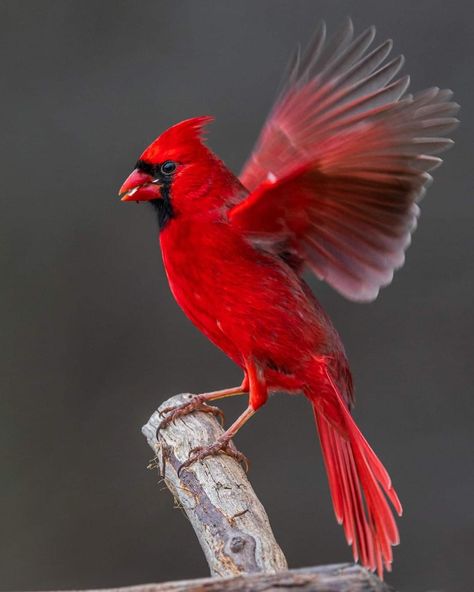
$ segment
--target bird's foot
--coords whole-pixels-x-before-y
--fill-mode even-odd
[[[162,420],[156,432],[166,427],[170,423],[179,418],[187,415],[195,411],[198,411],[206,413],[210,413],[217,417],[219,417],[222,424],[224,420],[224,414],[222,410],[217,407],[206,404],[206,399],[205,395],[194,395],[190,401],[181,405],[166,407],[160,411],[160,416],[166,416]]]
[[[178,476],[180,475],[181,471],[188,468],[189,466],[197,461],[200,461],[210,456],[215,456],[221,454],[226,454],[241,463],[245,471],[248,472],[249,466],[249,462],[246,456],[236,449],[236,448],[229,437],[225,436],[218,439],[213,445],[198,447],[191,450],[189,458],[183,463],[181,465],[178,470]]]

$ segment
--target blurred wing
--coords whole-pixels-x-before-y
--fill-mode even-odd
[[[432,177],[427,173],[442,162],[435,155],[453,143],[443,135],[456,126],[458,120],[454,118],[459,106],[451,101],[452,92],[433,88],[413,96],[404,94],[410,81],[407,76],[392,82],[404,62],[401,56],[384,64],[392,45],[389,40],[369,52],[375,33],[372,27],[354,39],[352,24],[349,20],[326,44],[324,23],[320,27],[302,58],[298,53],[290,70],[286,84],[262,131],[256,146],[241,174],[240,180],[253,193],[229,212],[232,223],[262,247],[282,255],[297,269],[306,263],[320,277],[350,300],[367,301],[375,299],[380,288],[391,282],[394,270],[402,265],[419,210],[416,204]]]

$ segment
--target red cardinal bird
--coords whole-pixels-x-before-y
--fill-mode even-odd
[[[186,314],[206,336],[244,370],[244,380],[239,387],[198,395],[191,403],[174,409],[171,418],[188,413],[209,401],[232,395],[248,394],[248,408],[213,446],[195,451],[184,466],[213,453],[237,454],[228,442],[275,390],[307,396],[313,408],[336,515],[356,558],[371,570],[391,569],[392,546],[400,541],[389,500],[399,515],[403,510],[386,470],[357,427],[350,412],[354,400],[351,374],[340,337],[301,276],[306,267],[351,301],[373,301],[401,265],[419,214],[418,203],[431,179],[429,172],[442,162],[434,155],[453,143],[443,135],[456,126],[457,105],[451,101],[452,92],[435,88],[413,95],[405,94],[409,81],[407,76],[395,79],[403,63],[402,56],[385,62],[393,44],[389,40],[369,51],[375,32],[371,27],[355,38],[350,20],[327,43],[324,23],[320,25],[303,56],[296,54],[283,89],[240,176],[236,177],[203,143],[202,132],[210,117],[191,118],[168,129],[145,150],[120,190],[123,201],[148,201],[157,212],[164,265],[172,292]]]

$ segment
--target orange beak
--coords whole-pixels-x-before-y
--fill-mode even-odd
[[[121,197],[121,201],[148,201],[160,198],[161,196],[161,188],[159,183],[152,176],[137,169],[135,169],[128,177],[123,184],[119,191],[119,196]]]

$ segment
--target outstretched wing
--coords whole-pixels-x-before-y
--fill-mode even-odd
[[[260,246],[282,255],[297,269],[307,264],[315,274],[351,300],[370,301],[377,297],[380,288],[391,283],[394,270],[401,266],[419,213],[417,204],[432,178],[428,173],[442,162],[436,154],[450,146],[452,141],[443,136],[459,123],[455,116],[459,106],[451,101],[452,91],[433,88],[414,95],[404,95],[409,83],[407,76],[394,80],[403,63],[403,56],[385,62],[393,44],[390,40],[369,51],[376,30],[370,28],[354,39],[351,20],[341,29],[326,43],[325,25],[321,24],[304,55],[297,53],[283,89],[240,176],[241,181],[252,193],[230,211],[231,222]]]

